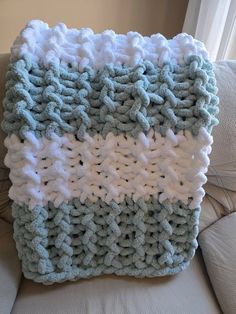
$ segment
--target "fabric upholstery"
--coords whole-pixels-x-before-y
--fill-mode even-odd
[[[220,218],[236,210],[236,139],[236,130],[235,126],[236,116],[235,104],[236,94],[235,84],[236,78],[236,60],[231,60],[227,61],[219,61],[215,63],[215,73],[217,81],[218,91],[218,95],[220,99],[219,125],[213,129],[214,142],[212,146],[212,151],[210,157],[211,161],[207,175],[208,181],[205,186],[206,196],[202,205],[202,209],[200,220],[200,230],[202,230],[215,222]]]
[[[235,211],[236,197],[236,192],[226,189],[222,188],[208,182],[205,186],[206,195],[205,196],[202,205],[202,210],[200,216],[200,224],[199,228],[200,232],[221,218]]]
[[[211,161],[207,176],[208,176],[208,182],[205,188],[208,195],[209,195],[221,205],[223,209],[222,216],[232,212],[236,210],[236,139],[236,130],[235,126],[236,116],[235,104],[236,94],[235,84],[236,78],[236,60],[231,60],[229,61],[220,61],[216,63],[215,70],[218,88],[218,95],[220,99],[220,105],[221,109],[218,117],[220,122],[217,128],[213,129],[214,142],[210,157]]]
[[[220,187],[234,191],[236,191],[236,130],[235,126],[236,116],[235,104],[236,92],[235,86],[236,76],[236,60],[232,61],[221,61],[216,63],[215,70],[218,88],[218,95],[220,99],[220,107],[221,109],[218,116],[219,120],[219,124],[217,128],[213,129],[214,143],[212,147],[211,162],[208,173],[208,182]]]
[[[219,302],[224,313],[231,314],[236,314],[236,268],[235,270],[236,262],[236,213],[233,213],[222,218],[202,232],[199,237],[199,241],[209,276]]]
[[[8,314],[10,313],[15,300],[21,277],[21,269],[19,259],[18,259],[14,241],[13,242],[12,232],[13,234],[12,226],[8,223],[0,219],[0,314]]]
[[[181,273],[172,277],[145,279],[137,279],[126,277],[105,276],[87,280],[81,280],[77,282],[71,283],[56,284],[52,286],[44,286],[25,279],[23,281],[20,289],[13,309],[12,314],[93,314],[179,314],[197,314],[201,313],[208,314],[216,314],[221,312],[208,280],[201,257],[200,252],[198,252],[189,267]]]

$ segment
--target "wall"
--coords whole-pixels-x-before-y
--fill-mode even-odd
[[[167,37],[171,37],[180,32],[181,32],[187,7],[188,0],[92,0],[13,0],[0,0],[0,53],[9,51],[12,42],[28,20],[35,19],[42,19],[50,25],[54,25],[58,22],[64,22],[69,27],[74,27],[78,28],[85,27],[89,27],[98,32],[111,28],[118,33],[125,33],[130,30],[137,31],[144,35],[148,35],[159,32],[163,34]]]

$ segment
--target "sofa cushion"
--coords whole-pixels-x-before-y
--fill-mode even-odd
[[[17,255],[15,244],[12,238],[12,226],[8,223],[0,219],[0,314],[10,313],[15,300],[21,277],[21,273],[20,264]]]
[[[219,125],[215,128],[213,130],[214,143],[212,147],[212,151],[210,156],[211,162],[208,173],[208,182],[225,189],[236,191],[236,130],[235,126],[236,116],[235,104],[236,92],[235,86],[236,76],[236,60],[234,61],[220,61],[215,64],[215,73],[217,81],[218,91],[218,95],[220,99],[220,111],[218,117],[219,121]]]
[[[213,129],[214,142],[212,146],[212,151],[210,157],[210,165],[207,175],[208,181],[205,187],[206,196],[202,205],[202,210],[200,220],[200,230],[202,230],[216,221],[223,216],[235,211],[236,197],[236,130],[235,125],[236,115],[235,104],[236,92],[235,88],[236,74],[236,61],[230,61],[219,61],[215,63],[215,72],[218,88],[218,95],[220,99],[219,125]]]
[[[206,194],[201,205],[202,209],[200,219],[200,223],[199,228],[200,232],[221,218],[226,215],[230,213],[235,211],[236,197],[236,192],[220,187],[210,183],[208,183],[204,186]]]
[[[150,314],[163,313],[181,314],[186,313],[197,314],[201,313],[214,314],[221,313],[206,274],[200,254],[198,251],[188,269],[175,276],[162,278],[142,279],[137,280],[133,278],[109,276],[64,283],[51,286],[44,286],[25,279],[23,280],[13,309],[11,314],[70,314],[74,313],[79,314],[88,314],[92,313],[101,314],[142,314],[146,313]]]
[[[231,314],[236,314],[236,273],[235,269],[236,261],[236,213],[233,213],[222,218],[202,232],[199,236],[199,242],[210,279],[219,302],[222,308],[224,313]]]

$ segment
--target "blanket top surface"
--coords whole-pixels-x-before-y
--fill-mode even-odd
[[[50,28],[45,22],[35,20],[29,22],[16,39],[11,49],[11,58],[6,78],[6,96],[4,100],[4,117],[2,128],[7,134],[5,145],[9,149],[4,162],[10,169],[11,188],[8,194],[13,201],[14,237],[25,277],[46,284],[106,274],[129,275],[137,277],[149,277],[175,274],[187,267],[196,250],[200,207],[204,192],[203,186],[205,182],[212,142],[211,130],[217,124],[218,100],[213,66],[203,44],[184,33],[180,34],[169,40],[159,33],[148,37],[132,31],[122,36],[109,29],[97,35],[90,29],[69,29],[62,22]]]

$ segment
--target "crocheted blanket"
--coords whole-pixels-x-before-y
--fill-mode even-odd
[[[52,28],[40,21],[30,21],[15,41],[11,50],[11,59],[7,74],[4,120],[1,127],[8,135],[5,141],[8,152],[4,162],[10,169],[11,186],[9,195],[13,202],[12,208],[14,219],[14,237],[25,277],[46,284],[106,274],[127,275],[138,277],[149,277],[175,274],[187,267],[196,250],[200,207],[204,192],[202,186],[205,182],[212,141],[211,131],[217,120],[218,104],[217,91],[213,68],[205,48],[202,43],[183,33],[169,40],[160,34],[144,37],[134,31],[120,36],[109,29],[98,35],[90,29],[69,29],[61,23]]]

